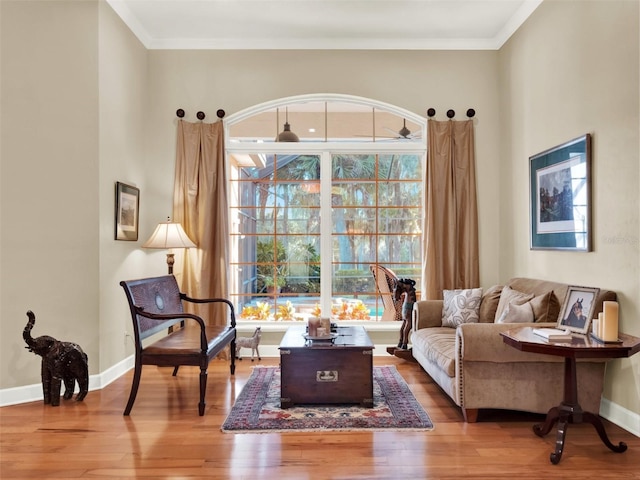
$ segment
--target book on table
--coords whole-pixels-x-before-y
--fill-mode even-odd
[[[533,333],[549,341],[570,341],[572,338],[572,334],[568,331],[563,330],[555,328],[534,328]]]

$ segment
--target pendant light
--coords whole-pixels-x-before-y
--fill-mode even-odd
[[[288,107],[286,107],[286,118],[283,131],[278,134],[277,141],[280,142],[299,142],[299,137],[295,133],[290,130],[290,125],[288,122]]]

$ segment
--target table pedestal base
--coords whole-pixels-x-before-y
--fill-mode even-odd
[[[559,463],[563,452],[566,433],[570,423],[576,424],[583,423],[591,423],[594,427],[603,443],[611,450],[617,453],[621,453],[627,451],[627,446],[624,442],[614,445],[609,439],[607,435],[601,418],[597,415],[590,412],[583,411],[577,401],[577,391],[576,362],[574,358],[565,358],[565,373],[564,400],[559,406],[551,408],[548,412],[544,423],[533,426],[533,430],[536,435],[542,437],[549,433],[557,421],[558,424],[556,438],[556,443],[555,452],[550,454],[550,460],[554,465]]]

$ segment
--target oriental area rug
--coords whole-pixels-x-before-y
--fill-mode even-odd
[[[367,408],[354,405],[299,405],[286,409],[280,409],[280,371],[278,367],[255,367],[249,379],[237,399],[221,430],[228,433],[259,433],[321,431],[424,431],[433,430],[433,423],[394,366],[375,366],[373,370],[374,408]]]

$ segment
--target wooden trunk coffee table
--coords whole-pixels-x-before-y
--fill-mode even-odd
[[[373,344],[364,327],[338,327],[334,341],[309,341],[305,339],[305,325],[290,327],[285,334],[279,347],[280,352],[281,384],[281,408],[285,409],[297,404],[359,404],[365,407],[373,407]]]

